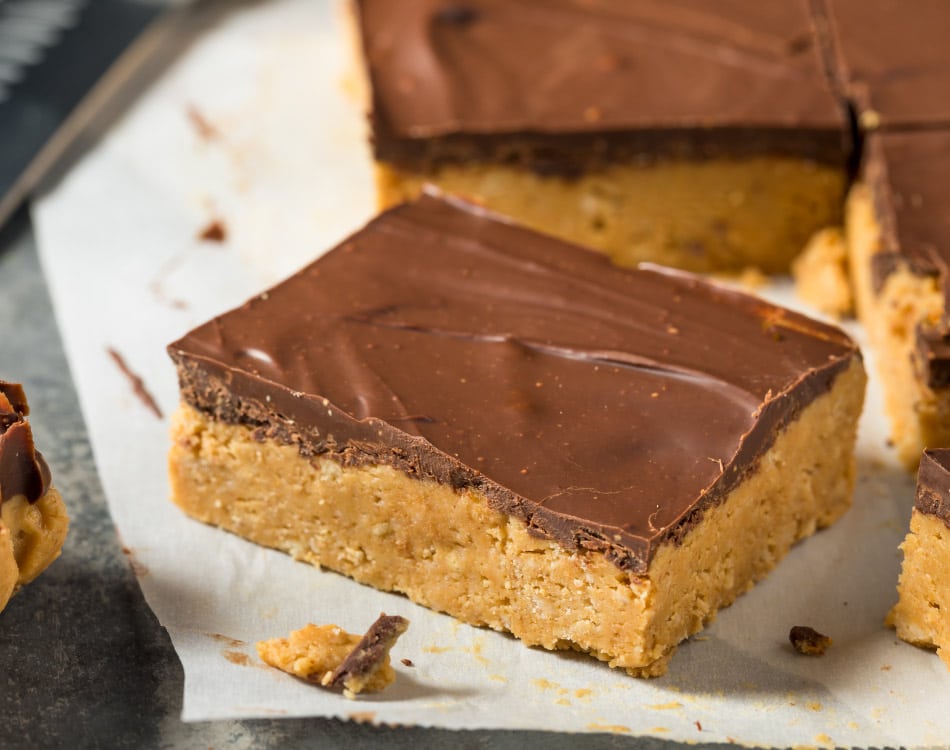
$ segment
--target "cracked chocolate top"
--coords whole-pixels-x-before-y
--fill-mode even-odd
[[[819,0],[827,16],[834,58],[833,68],[843,93],[853,101],[867,128],[908,129],[950,125],[950,46],[946,43],[950,28],[950,8],[945,0]]]
[[[412,475],[482,492],[494,508],[521,518],[536,533],[573,548],[599,549],[623,569],[643,572],[658,544],[678,537],[752,470],[777,433],[859,356],[855,345],[839,330],[684,273],[649,267],[629,271],[613,267],[603,255],[521,228],[470,205],[429,196],[384,213],[333,250],[280,285],[192,331],[168,348],[177,365],[184,400],[216,419],[250,425],[258,438],[296,444],[303,455],[323,455],[348,465],[387,463]]]
[[[915,506],[920,512],[939,518],[950,528],[950,449],[924,450],[919,467]]]
[[[569,169],[584,159],[648,158],[667,153],[695,158],[714,155],[782,152],[838,162],[843,158],[846,126],[843,107],[830,89],[806,0],[637,0],[400,0],[358,0],[357,6],[366,63],[373,90],[372,118],[376,153],[383,160],[415,166],[442,159],[491,158],[507,162],[524,162],[540,171]]]
[[[880,251],[871,260],[875,288],[880,290],[885,280],[895,269],[906,268],[918,275],[935,277],[945,300],[950,300],[950,212],[947,200],[947,177],[950,173],[950,130],[873,133],[867,140],[865,179],[871,189],[882,234]],[[918,359],[925,379],[932,388],[950,387],[950,316],[945,303],[943,315],[937,320],[927,321],[918,331]]]
[[[0,503],[19,495],[25,496],[29,502],[34,503],[43,496],[50,485],[51,477],[49,468],[42,456],[35,448],[31,428],[25,418],[30,412],[24,390],[20,384],[0,380]]]

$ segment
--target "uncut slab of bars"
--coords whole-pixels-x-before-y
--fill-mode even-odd
[[[652,267],[617,269],[602,255],[531,231],[467,204],[427,195],[383,214],[326,255],[273,289],[196,329],[169,347],[180,378],[182,404],[174,420],[170,467],[173,500],[188,514],[257,542],[481,626],[510,632],[530,645],[583,651],[637,676],[661,675],[677,645],[767,573],[797,540],[834,521],[849,507],[854,476],[853,444],[866,380],[857,348],[840,330],[679,272]]]

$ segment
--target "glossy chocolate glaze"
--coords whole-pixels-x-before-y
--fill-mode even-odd
[[[918,129],[950,124],[950,45],[947,41],[950,30],[950,8],[945,0],[816,0],[827,16],[834,71],[841,91],[853,101],[866,126],[894,129]]]
[[[373,90],[372,118],[377,159],[422,169],[443,160],[487,159],[525,165],[542,172],[571,171],[624,159],[648,160],[667,155],[689,158],[776,153],[796,155],[837,164],[844,160],[846,123],[842,105],[830,90],[806,0],[716,0],[546,0],[357,0],[366,63]]]
[[[19,495],[24,495],[30,503],[35,502],[43,496],[50,485],[51,477],[49,468],[42,456],[35,448],[31,428],[25,419],[30,410],[21,384],[0,381],[0,503]]]
[[[919,467],[915,505],[917,510],[923,513],[940,518],[950,528],[950,449],[924,450]]]
[[[746,476],[783,427],[828,387],[859,353],[843,332],[687,274],[648,266],[633,271],[614,268],[604,256],[513,225],[472,206],[428,196],[385,213],[316,262],[268,292],[199,327],[168,348],[178,367],[183,399],[215,419],[251,425],[257,438],[295,444],[304,456],[322,455],[347,465],[390,464],[414,476],[483,492],[493,507],[523,520],[531,531],[573,548],[599,549],[624,570],[644,572],[658,544],[678,538]]]
[[[882,234],[880,251],[871,259],[874,287],[879,290],[888,276],[898,268],[907,268],[914,274],[936,277],[946,300],[950,299],[950,215],[947,186],[950,169],[950,130],[886,132],[872,134],[867,138],[865,180],[870,185]],[[918,355],[926,380],[934,388],[950,387],[950,315],[945,308],[942,317],[918,331]]]

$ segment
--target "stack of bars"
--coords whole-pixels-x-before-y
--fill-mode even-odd
[[[924,445],[950,444],[950,380],[947,297],[950,221],[939,196],[939,177],[950,162],[950,49],[942,43],[950,9],[942,0],[723,0],[411,0],[353,0],[350,19],[363,63],[382,215],[321,259],[271,291],[193,331],[170,347],[182,388],[171,453],[172,497],[188,514],[297,557],[546,648],[582,650],[638,676],[661,675],[677,645],[768,572],[796,541],[837,519],[849,506],[854,479],[854,440],[866,382],[859,352],[841,331],[677,271],[639,264],[648,261],[695,271],[786,270],[811,237],[829,238],[844,221],[844,241],[815,240],[799,267],[806,287],[824,273],[846,286],[846,247],[859,311],[880,357],[895,439],[906,465],[915,466]],[[471,202],[421,193],[428,182]]]

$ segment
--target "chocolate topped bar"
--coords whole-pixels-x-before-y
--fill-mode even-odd
[[[881,227],[881,248],[871,259],[874,287],[879,290],[889,275],[899,268],[906,268],[918,275],[935,277],[945,299],[950,299],[950,213],[947,209],[946,184],[950,169],[950,129],[914,132],[874,133],[867,140],[865,180],[871,187],[877,217]],[[950,317],[945,309],[940,319],[927,321],[918,331],[920,360],[931,388],[950,386]]]
[[[888,129],[909,129],[950,125],[950,46],[946,43],[950,25],[948,21],[948,5],[945,0],[820,0],[827,17],[833,51],[835,74],[843,91],[855,104],[866,128],[880,126]]]
[[[643,572],[659,544],[678,538],[750,474],[771,441],[860,356],[852,342],[839,330],[687,274],[650,267],[620,270],[599,254],[526,230],[470,205],[429,196],[384,213],[319,260],[276,287],[200,327],[168,348],[178,367],[183,400],[215,420],[253,427],[256,438],[296,445],[302,455],[330,458],[345,466],[390,465],[418,478],[480,491],[494,508],[522,519],[535,534],[557,540],[565,547],[601,550],[621,569]]]
[[[918,472],[917,489],[915,503],[915,508],[926,515],[938,517],[950,528],[950,449],[924,450]]]
[[[519,0],[358,0],[357,5],[366,61],[373,92],[372,119],[377,159],[417,167],[446,160],[485,159],[528,166],[542,172],[561,171],[624,158],[650,159],[668,154],[692,159],[718,155],[779,154],[805,155],[838,165],[844,157],[845,117],[825,75],[807,0],[783,0],[779,2],[678,0],[631,3],[624,0],[552,0],[542,3]]]
[[[17,383],[0,380],[0,612],[4,609],[11,597],[23,586],[31,582],[59,556],[68,530],[68,515],[59,493],[52,485],[49,466],[35,446],[31,427],[26,418],[30,411],[23,387]]]

